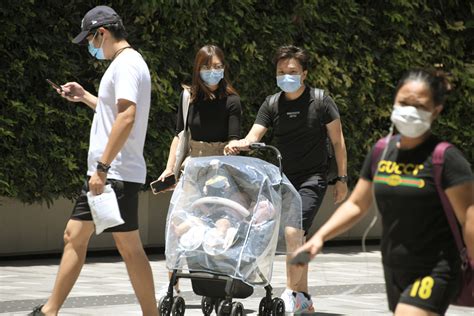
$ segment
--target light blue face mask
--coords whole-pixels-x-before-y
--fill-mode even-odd
[[[200,76],[207,86],[210,86],[217,85],[224,76],[224,69],[213,69],[211,70],[201,70],[200,72]]]
[[[285,92],[291,93],[297,91],[301,86],[301,75],[294,75],[284,74],[286,75],[281,75],[276,77],[277,81],[277,86],[282,90]]]
[[[88,48],[89,53],[94,57],[99,60],[105,60],[105,58],[104,53],[102,47],[103,43],[103,39],[101,45],[99,48],[94,47],[93,41],[95,37],[96,36],[95,34],[92,40],[92,41],[89,41]]]

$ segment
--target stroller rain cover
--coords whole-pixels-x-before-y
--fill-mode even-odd
[[[252,285],[267,285],[271,279],[275,253],[286,253],[286,244],[285,235],[289,232],[301,229],[301,198],[286,176],[281,174],[279,168],[272,164],[257,158],[237,156],[210,156],[190,159],[186,165],[184,173],[175,189],[171,199],[166,222],[166,267],[171,270],[184,270],[231,276]]]

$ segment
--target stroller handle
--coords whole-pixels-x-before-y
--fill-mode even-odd
[[[250,143],[249,146],[251,149],[258,150],[269,148],[274,151],[277,157],[279,164],[279,168],[281,175],[282,173],[282,165],[281,160],[282,162],[282,156],[279,150],[275,147],[271,145],[266,145],[265,143],[261,142],[252,142],[254,143]]]

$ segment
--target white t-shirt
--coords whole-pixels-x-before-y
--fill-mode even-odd
[[[101,158],[107,144],[112,127],[118,114],[117,103],[119,99],[126,99],[136,104],[136,114],[134,124],[130,134],[123,147],[113,161],[107,177],[111,179],[123,180],[128,182],[145,183],[146,173],[146,165],[143,155],[143,151],[147,128],[151,95],[151,83],[149,70],[147,64],[139,53],[132,49],[126,49],[113,60],[104,74],[100,83],[97,103],[90,133],[90,138],[88,158],[88,176],[94,175],[97,163]]]

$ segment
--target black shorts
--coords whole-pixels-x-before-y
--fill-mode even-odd
[[[124,224],[108,228],[104,232],[126,232],[136,230],[138,229],[138,194],[142,186],[140,183],[128,182],[112,179],[107,179],[106,183],[111,185],[117,197],[119,207],[122,219],[124,220]],[[89,190],[88,182],[90,177],[88,177],[83,186],[80,195],[77,199],[70,218],[74,220],[92,221],[92,217],[87,198],[87,193]]]
[[[321,205],[325,195],[327,188],[327,182],[322,176],[314,175],[310,177],[303,180],[290,180],[298,192],[301,197],[302,201],[302,227],[305,232],[305,235],[307,235],[309,230],[312,225],[314,219]]]
[[[460,279],[461,275],[459,262],[449,262],[445,259],[441,259],[434,267],[426,269],[418,269],[412,270],[393,268],[384,265],[384,272],[389,309],[393,312],[398,303],[402,303],[413,306],[436,313],[440,315],[444,315],[450,303],[456,296],[459,290]]]

